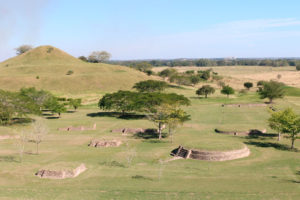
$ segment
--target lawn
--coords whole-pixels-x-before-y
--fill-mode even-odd
[[[128,127],[155,128],[155,124],[145,119],[121,119],[116,117],[97,114],[100,110],[93,104],[81,108],[76,112],[63,114],[61,119],[41,119],[49,127],[49,133],[40,145],[40,155],[35,155],[35,147],[33,143],[26,143],[24,158],[22,163],[19,162],[18,148],[14,139],[0,141],[0,199],[137,199],[239,199],[300,199],[300,152],[289,151],[290,141],[285,137],[279,142],[273,137],[274,132],[268,128],[266,121],[269,115],[266,107],[222,107],[222,103],[244,103],[263,102],[254,92],[243,95],[237,95],[227,98],[218,92],[206,99],[195,96],[195,89],[189,87],[183,89],[173,88],[168,91],[179,93],[189,97],[192,102],[191,106],[185,109],[192,119],[176,130],[173,144],[168,137],[159,142],[156,138],[144,139],[131,134],[123,136],[119,133],[111,133],[111,129]],[[251,155],[246,158],[222,162],[212,162],[196,160],[176,160],[168,162],[164,162],[171,158],[170,152],[180,145],[190,148],[220,151],[225,150],[239,149],[246,145],[251,149]],[[84,162],[88,170],[73,179],[55,180],[41,179],[33,175],[40,169],[72,169]],[[269,136],[254,138],[224,135],[213,132],[215,128],[230,130],[266,129]],[[123,144],[119,147],[103,148],[92,148],[87,145],[93,139],[115,139],[122,140]],[[294,96],[276,101],[276,107],[281,108],[291,106],[300,113],[299,97]],[[69,132],[56,130],[61,127],[74,126],[92,126],[96,122],[98,130],[88,131],[79,131]],[[0,134],[3,135],[23,129],[30,130],[30,126],[25,124],[8,127],[0,127]],[[295,145],[300,150],[299,139]]]

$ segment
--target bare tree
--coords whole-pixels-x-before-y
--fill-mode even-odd
[[[14,50],[16,50],[16,54],[19,55],[20,55],[32,49],[33,47],[30,45],[23,45],[19,46],[19,47]]]
[[[16,145],[18,150],[20,161],[21,164],[23,160],[24,149],[25,151],[25,145],[27,141],[27,139],[25,131],[22,130],[19,135],[20,137],[17,138]]]
[[[105,51],[95,51],[93,52],[92,52],[88,58],[88,61],[91,62],[95,63],[107,61],[110,59],[111,55],[111,54]]]
[[[36,154],[39,154],[39,145],[43,140],[45,136],[48,132],[48,128],[40,121],[38,120],[32,125],[33,129],[31,133],[32,139],[30,141],[36,144]]]

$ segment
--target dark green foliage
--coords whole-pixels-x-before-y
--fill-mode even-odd
[[[65,74],[68,75],[72,75],[74,72],[71,70],[70,70]]]
[[[146,70],[145,73],[149,76],[156,74],[151,70]]]
[[[143,72],[145,72],[152,69],[153,66],[150,64],[146,62],[139,62],[135,63],[131,65],[130,66],[130,67],[140,71]]]
[[[72,98],[68,99],[69,103],[68,102],[69,106],[70,106],[74,108],[75,110],[75,112],[80,105],[81,107],[81,101],[83,100],[79,99],[73,99]]]
[[[205,80],[208,80],[210,78],[211,70],[204,70],[206,71],[198,70],[200,71],[197,71],[199,76],[201,76],[199,77]]]
[[[215,89],[209,85],[204,85],[196,91],[196,94],[199,95],[205,95],[205,97],[206,99],[208,94],[213,94],[215,91]]]
[[[251,82],[245,82],[244,85],[244,87],[248,89],[249,90],[252,86],[253,88],[253,83]]]
[[[59,98],[57,98],[53,96],[54,97],[52,97],[48,99],[47,100],[44,104],[44,108],[49,110],[53,113],[57,113],[59,116],[60,118],[61,114],[61,113],[66,112],[65,104],[64,103],[60,103],[58,99]]]
[[[159,71],[159,76],[165,78],[170,77],[178,73],[177,72],[175,69],[165,69],[163,70],[160,72]]]
[[[88,60],[85,56],[81,56],[77,58],[85,62],[88,62]]]
[[[134,88],[140,92],[160,92],[164,90],[168,87],[168,84],[166,82],[162,81],[150,80],[146,80],[148,81],[142,81],[135,84],[133,88]]]
[[[201,78],[200,77],[196,75],[192,75],[191,77],[190,75],[190,80],[193,85],[195,85],[201,81]]]
[[[268,98],[270,102],[271,104],[273,100],[274,99],[279,98],[283,98],[285,94],[284,88],[284,84],[279,82],[273,81],[269,81],[271,82],[264,82],[262,86],[258,91],[261,99]]]
[[[41,77],[37,76],[36,75],[36,79],[39,79]]]
[[[195,73],[195,71],[193,70],[188,70],[186,71],[185,72],[185,73],[191,75]]]
[[[235,93],[235,92],[233,88],[228,85],[226,86],[225,86],[222,88],[221,93],[227,95],[227,97],[230,97],[228,96]]]
[[[299,71],[300,71],[300,64],[299,62],[296,66],[296,70]]]
[[[156,111],[155,107],[163,104],[174,105],[172,106],[183,105],[190,105],[190,101],[185,96],[172,93],[167,94],[165,93],[159,93],[155,92],[151,93],[143,93],[127,91],[119,91],[114,93],[104,95],[100,100],[98,104],[99,108],[105,110],[109,110],[120,111],[124,114],[126,112],[139,112],[137,111],[151,113],[157,112]]]

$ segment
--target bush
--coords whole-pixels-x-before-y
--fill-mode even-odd
[[[300,71],[300,63],[296,65],[296,70],[299,71]]]
[[[71,70],[70,70],[65,74],[68,75],[72,75],[74,72]]]
[[[253,88],[253,83],[251,82],[245,82],[244,85],[244,87],[248,89],[249,90],[252,86]]]

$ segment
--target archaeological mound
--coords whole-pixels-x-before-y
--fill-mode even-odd
[[[92,140],[88,146],[95,147],[117,147],[121,145],[122,143],[121,141],[117,140]]]
[[[186,159],[190,158],[191,159],[203,160],[210,161],[222,161],[233,160],[241,158],[247,157],[250,155],[250,151],[247,146],[245,146],[241,149],[228,151],[210,151],[193,149],[189,149],[182,147],[184,146],[179,146],[177,149],[173,150],[171,154],[175,157],[181,157]]]
[[[78,166],[78,167],[73,170],[53,170],[43,169],[38,171],[35,175],[41,178],[57,179],[74,178],[76,177],[87,169],[85,165],[83,164],[82,164]]]

